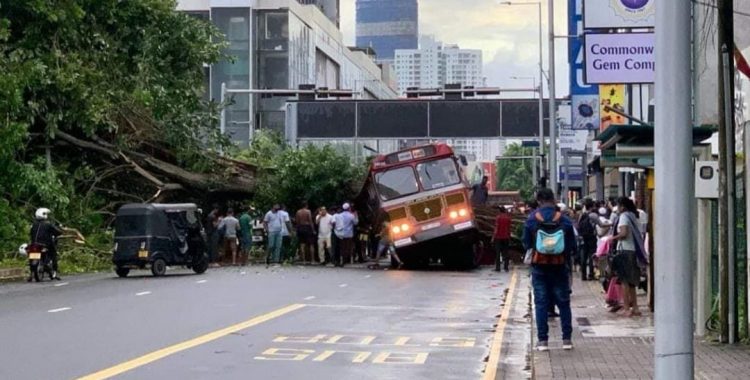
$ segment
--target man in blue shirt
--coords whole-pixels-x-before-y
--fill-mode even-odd
[[[345,202],[342,208],[342,212],[335,215],[333,220],[334,226],[334,232],[340,243],[340,249],[337,250],[341,257],[334,257],[334,265],[338,266],[342,266],[351,260],[351,256],[354,248],[354,233],[355,227],[358,223],[358,219],[356,215],[350,211],[350,204]]]
[[[547,351],[549,335],[548,318],[548,309],[551,304],[556,305],[560,314],[563,343],[563,348],[569,350],[573,348],[571,339],[572,331],[572,317],[570,303],[570,267],[571,259],[576,251],[576,240],[572,222],[556,209],[554,193],[549,189],[540,189],[537,193],[536,198],[539,203],[539,208],[530,214],[525,224],[523,238],[524,248],[533,250],[531,270],[538,340],[537,347],[538,351]],[[542,224],[539,219],[546,225],[557,225],[562,227],[564,234],[564,254],[557,256],[552,256],[539,253],[535,250],[537,232]]]

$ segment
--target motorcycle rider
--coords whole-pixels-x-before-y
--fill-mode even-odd
[[[52,271],[51,277],[55,280],[61,280],[57,273],[58,267],[57,249],[56,244],[57,238],[64,232],[61,228],[49,220],[51,212],[48,208],[38,208],[35,213],[35,220],[30,231],[31,243],[38,244],[46,248],[46,254],[51,263]]]

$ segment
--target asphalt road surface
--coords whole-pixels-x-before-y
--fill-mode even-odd
[[[528,281],[523,270],[503,274],[486,269],[464,272],[437,270],[415,271],[372,271],[365,268],[277,267],[254,267],[211,269],[203,276],[175,269],[163,278],[152,278],[149,272],[134,272],[126,279],[117,278],[113,273],[65,278],[63,282],[1,284],[0,293],[0,379],[359,379],[515,379],[527,377],[525,356],[528,345]]]

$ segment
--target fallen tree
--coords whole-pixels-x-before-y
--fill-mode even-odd
[[[255,190],[257,173],[254,165],[225,158],[219,152],[231,153],[232,146],[217,129],[220,105],[204,97],[204,67],[227,58],[222,34],[209,23],[175,10],[176,2],[172,0],[72,0],[63,2],[7,1],[0,6],[0,116],[0,216],[6,223],[0,226],[0,254],[14,251],[27,236],[29,217],[37,206],[54,209],[56,217],[80,228],[83,233],[105,246],[109,243],[103,231],[111,220],[111,215],[122,203],[160,200],[201,201],[218,197],[246,197]]]

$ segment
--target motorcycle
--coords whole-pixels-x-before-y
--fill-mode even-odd
[[[51,260],[47,252],[47,248],[40,244],[24,244],[19,251],[24,251],[28,259],[29,271],[29,275],[28,282],[34,281],[39,282],[44,281],[44,275],[48,274],[51,281],[56,275],[53,269]]]
[[[57,274],[52,265],[52,260],[48,253],[47,247],[44,244],[32,243],[30,244],[22,244],[19,248],[19,255],[27,257],[29,268],[29,273],[28,282],[36,281],[37,282],[43,282],[45,273],[49,275],[50,280],[56,279]],[[86,244],[85,238],[78,230],[69,228],[61,227],[63,231],[70,235],[62,235],[58,238],[56,238],[54,244],[61,238],[73,238],[76,244]]]

